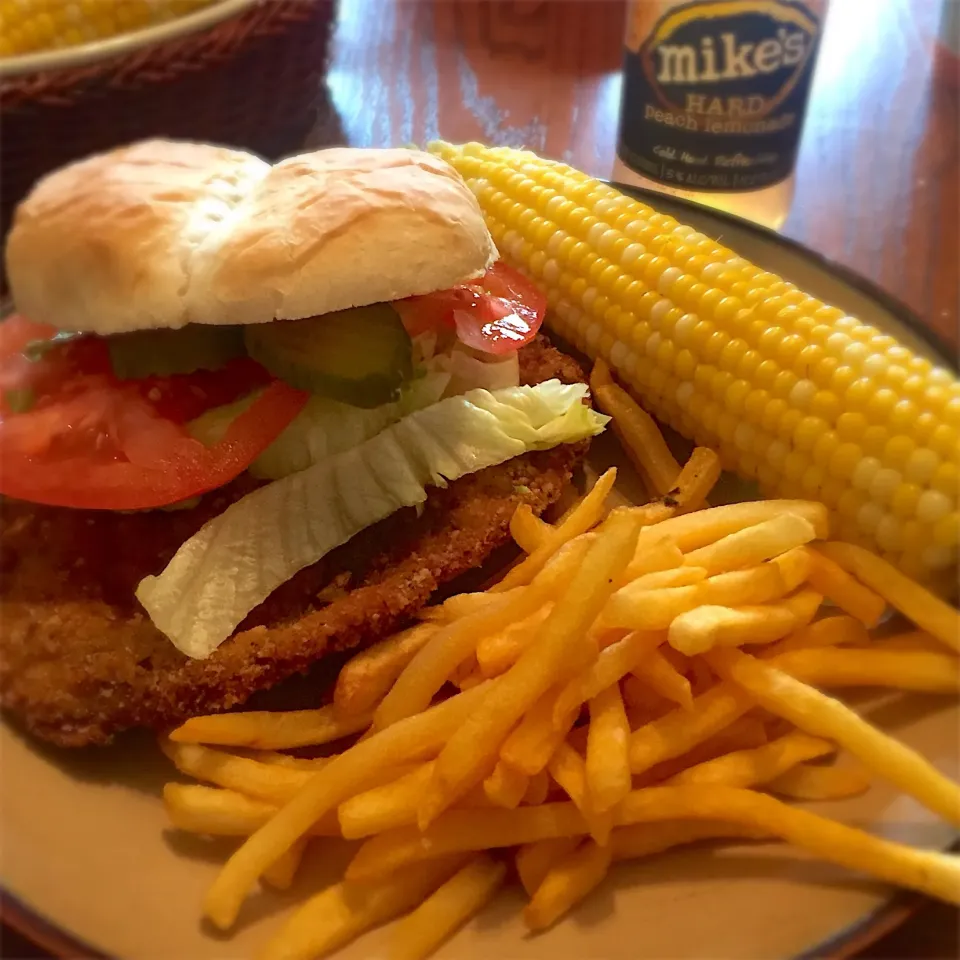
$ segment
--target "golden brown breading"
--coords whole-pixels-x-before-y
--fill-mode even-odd
[[[195,510],[130,514],[60,509],[10,501],[3,505],[0,550],[0,700],[32,733],[65,747],[105,742],[130,726],[165,727],[197,714],[230,708],[312,664],[331,651],[369,644],[407,622],[439,587],[480,564],[509,537],[508,522],[518,502],[530,502],[537,514],[558,499],[586,445],[580,444],[527,455],[467,477],[431,494],[421,516],[408,509],[374,526],[290,580],[249,615],[235,635],[206,660],[188,660],[151,623],[133,596],[136,585],[144,575],[159,572],[183,541],[252,486],[245,477],[208,496]],[[521,377],[528,384],[555,377],[570,382],[583,378],[576,364],[539,339],[521,352]],[[327,605],[316,596],[345,570],[352,576],[347,594]]]

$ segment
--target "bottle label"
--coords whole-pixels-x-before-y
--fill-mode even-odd
[[[756,190],[784,180],[793,169],[820,36],[820,22],[807,4],[793,0],[702,0],[674,7],[650,25],[650,0],[633,0],[627,34],[618,152],[622,161],[647,178],[692,191]]]

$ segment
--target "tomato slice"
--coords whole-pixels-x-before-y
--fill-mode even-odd
[[[31,393],[30,408],[14,413],[7,402],[0,403],[0,495],[51,505],[95,509],[132,510],[166,506],[221,486],[239,475],[279,434],[304,406],[308,395],[270,377],[257,363],[241,360],[218,371],[136,381],[120,381],[111,373],[104,343],[96,338],[85,338],[50,349],[34,361],[23,357],[23,321],[15,322],[13,332],[0,333],[0,386],[6,392]],[[183,423],[213,406],[224,404],[266,384],[264,391],[231,425],[221,441],[209,449],[188,434]],[[49,329],[29,340],[48,339]]]
[[[430,330],[455,329],[458,337],[467,346],[491,354],[504,355],[515,351],[534,338],[542,323],[546,308],[546,297],[536,286],[516,270],[499,261],[479,281],[423,296],[409,298],[394,303],[409,334],[414,337]]]

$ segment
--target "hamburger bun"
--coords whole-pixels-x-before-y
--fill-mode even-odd
[[[101,154],[68,166],[43,178],[18,208],[6,249],[7,274],[17,309],[31,319],[64,329],[109,334],[152,328],[178,328],[188,323],[247,324],[299,318],[441,290],[481,275],[498,256],[475,199],[459,175],[446,162],[417,150],[335,148],[292,157],[273,166],[247,152],[194,143],[150,140]]]

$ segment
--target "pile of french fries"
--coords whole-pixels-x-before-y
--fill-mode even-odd
[[[193,718],[171,733],[162,746],[179,770],[204,784],[168,783],[163,796],[173,826],[193,833],[245,837],[205,897],[204,912],[220,929],[230,928],[257,882],[289,887],[306,850],[335,835],[357,843],[343,881],[312,894],[264,947],[261,960],[304,960],[326,955],[375,926],[403,917],[392,932],[390,956],[398,960],[427,957],[487,902],[515,871],[529,898],[522,916],[532,932],[550,927],[601,882],[613,864],[701,840],[783,840],[832,862],[953,903],[960,903],[960,858],[888,841],[786,802],[844,798],[864,792],[875,777],[889,781],[952,824],[960,824],[960,787],[918,754],[871,725],[823,689],[867,686],[955,696],[960,688],[960,613],[862,548],[830,541],[825,508],[813,502],[773,500],[704,507],[721,467],[714,452],[697,448],[681,469],[646,414],[599,368],[593,377],[594,397],[613,417],[618,432],[657,500],[639,507],[607,507],[616,472],[611,469],[554,525],[518,508],[510,529],[526,556],[486,592],[458,595],[423,611],[421,623],[358,654],[342,668],[331,705],[314,710],[231,714]],[[335,743],[355,734],[360,737],[327,758],[305,759],[282,751]],[[914,625],[906,632],[875,634],[890,607]]]

